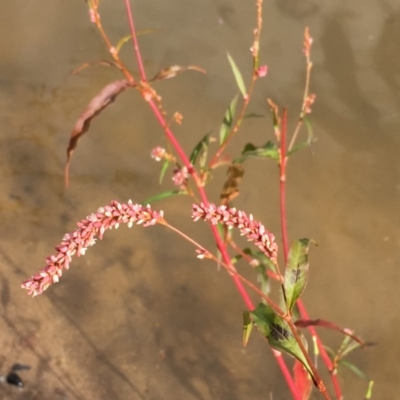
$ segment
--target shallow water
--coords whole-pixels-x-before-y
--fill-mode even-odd
[[[228,276],[213,265],[195,259],[193,249],[160,227],[113,230],[83,258],[77,259],[59,283],[33,301],[19,288],[20,282],[38,270],[65,232],[74,230],[75,222],[113,199],[140,201],[170,187],[167,178],[163,188],[158,187],[158,165],[148,156],[152,147],[165,144],[162,132],[138,94],[126,92],[92,124],[89,134],[83,138],[73,156],[70,189],[63,189],[63,168],[68,137],[77,117],[94,94],[109,81],[120,77],[114,70],[98,66],[73,77],[69,72],[86,61],[95,61],[108,57],[99,37],[88,19],[85,2],[42,1],[40,9],[31,3],[5,2],[0,3],[0,177],[0,226],[1,338],[0,375],[5,375],[12,364],[19,362],[33,367],[20,373],[26,387],[21,391],[0,383],[0,393],[4,399],[266,399],[272,390],[274,399],[289,399],[285,384],[263,340],[254,334],[246,350],[241,347],[241,313],[244,307]],[[398,38],[400,29],[400,7],[395,1],[303,2],[298,5],[280,0],[265,5],[261,61],[269,65],[269,76],[261,81],[250,110],[268,115],[245,125],[233,154],[249,139],[260,144],[273,137],[265,100],[269,97],[288,107],[293,127],[301,100],[305,65],[301,49],[304,26],[309,26],[314,39],[312,91],[318,94],[311,121],[317,142],[289,160],[288,209],[291,238],[312,237],[321,244],[311,254],[311,277],[304,298],[312,318],[322,317],[350,329],[379,346],[356,353],[351,359],[376,381],[374,399],[395,398],[398,392],[397,329],[400,323],[396,297],[400,251],[400,165],[398,160],[400,115]],[[149,76],[172,64],[204,66],[207,76],[190,71],[172,80],[157,83],[168,112],[181,111],[185,122],[176,132],[189,151],[203,134],[217,128],[236,88],[225,54],[229,51],[245,74],[250,72],[250,48],[255,15],[251,2],[174,0],[164,4],[148,1],[134,4],[138,30],[154,29],[152,33],[139,37]],[[238,205],[255,215],[273,232],[279,232],[276,167],[271,163],[253,162],[248,164]],[[187,198],[159,203],[171,222],[212,246],[205,224],[194,225],[187,217],[191,205]],[[127,34],[123,2],[103,1],[104,24],[114,41]],[[346,398],[363,398],[367,385],[347,372],[341,381]],[[321,332],[329,345],[338,346],[339,335]],[[123,52],[127,62],[133,62],[129,43]],[[214,179],[212,194],[223,179],[222,172]]]

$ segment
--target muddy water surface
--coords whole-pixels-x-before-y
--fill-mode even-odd
[[[0,9],[0,292],[0,375],[5,375],[16,361],[32,367],[20,373],[26,385],[23,391],[0,383],[2,399],[233,399],[266,399],[272,390],[274,400],[291,398],[264,342],[255,335],[246,349],[241,347],[241,313],[244,307],[229,278],[213,266],[195,259],[193,249],[161,228],[121,229],[111,232],[83,258],[76,260],[61,282],[33,301],[19,288],[20,282],[44,265],[44,260],[65,233],[74,229],[75,222],[113,199],[140,201],[170,187],[167,179],[163,190],[158,185],[158,165],[148,157],[151,148],[165,143],[160,129],[136,92],[124,93],[112,107],[98,117],[74,154],[69,191],[63,189],[63,169],[66,145],[72,125],[91,97],[110,80],[119,78],[118,72],[99,66],[72,77],[70,72],[85,61],[93,62],[108,56],[87,15],[86,3],[42,0],[40,6],[20,1],[2,2]],[[308,25],[314,38],[312,91],[318,94],[312,120],[316,143],[290,160],[288,182],[288,209],[291,237],[313,237],[321,244],[312,251],[311,278],[304,299],[313,318],[321,317],[350,328],[379,346],[355,354],[352,360],[376,381],[375,399],[397,398],[399,392],[398,331],[400,324],[398,297],[400,252],[400,164],[398,159],[400,118],[400,8],[396,1],[312,1],[294,2],[277,0],[266,5],[261,58],[269,67],[269,76],[259,84],[250,110],[268,117],[245,124],[234,155],[248,139],[260,144],[273,137],[265,100],[269,97],[287,106],[293,122],[301,100],[305,66],[301,50],[303,28]],[[176,130],[186,149],[190,150],[202,135],[217,127],[236,89],[225,55],[229,50],[245,74],[250,72],[249,52],[256,13],[251,2],[174,0],[168,2],[136,1],[134,5],[138,30],[154,29],[152,34],[141,36],[142,51],[149,76],[172,64],[203,66],[208,72],[205,76],[191,72],[157,85],[169,112],[180,111],[184,116],[184,125]],[[275,232],[279,232],[276,167],[270,163],[249,163],[239,204]],[[205,244],[213,245],[204,225],[195,225],[187,218],[191,202],[181,197],[176,201],[159,203],[170,220]],[[115,41],[128,33],[122,2],[103,0],[104,26]],[[347,399],[362,399],[367,385],[347,372],[341,382]],[[324,332],[323,336],[332,347],[339,345],[340,337]],[[131,48],[127,45],[123,54],[133,66]],[[223,173],[216,176],[214,195]]]

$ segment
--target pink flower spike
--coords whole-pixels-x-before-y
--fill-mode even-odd
[[[201,219],[208,221],[215,225],[219,223],[229,226],[233,226],[239,229],[241,234],[242,235],[246,236],[249,241],[254,241],[255,245],[269,258],[275,263],[277,262],[278,248],[274,235],[266,230],[266,228],[260,223],[253,220],[252,216],[248,217],[245,212],[234,208],[229,209],[225,206],[221,206],[217,207],[213,204],[206,206],[202,203],[199,205],[193,203],[192,210],[192,217],[194,221]]]
[[[130,225],[134,223],[146,226],[153,225],[163,220],[163,211],[159,212],[152,210],[150,206],[143,207],[142,205],[129,203],[123,204],[114,201],[109,205],[98,209],[97,213],[89,215],[87,218],[77,223],[78,227],[74,232],[64,235],[62,242],[56,248],[57,254],[47,257],[46,262],[47,266],[21,284],[21,287],[27,290],[29,295],[35,296],[42,293],[53,283],[58,282],[63,270],[69,269],[69,265],[71,260],[71,256],[75,254],[78,256],[84,255],[88,247],[94,245],[96,236],[101,239],[105,231],[113,227],[117,227],[119,223],[126,223]]]

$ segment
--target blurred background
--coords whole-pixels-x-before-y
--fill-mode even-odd
[[[242,312],[245,307],[229,277],[212,263],[196,260],[194,248],[161,227],[126,229],[110,232],[84,257],[74,260],[71,270],[43,295],[31,300],[19,284],[45,265],[45,260],[66,232],[74,231],[76,222],[113,200],[138,202],[173,187],[168,174],[161,188],[158,183],[159,165],[149,157],[152,147],[166,145],[163,133],[147,106],[136,91],[127,91],[92,123],[89,133],[81,140],[73,157],[68,191],[62,184],[67,142],[73,125],[91,98],[107,83],[121,77],[115,69],[97,66],[72,76],[71,72],[82,64],[109,58],[107,51],[89,17],[86,2],[43,0],[38,4],[18,0],[0,3],[0,350],[0,375],[5,376],[15,362],[32,367],[19,373],[24,382],[24,390],[0,383],[1,399],[186,399],[291,399],[267,344],[255,333],[246,348],[242,347]],[[378,346],[356,352],[350,359],[375,381],[374,399],[397,398],[400,373],[398,334],[400,324],[398,292],[400,257],[400,136],[400,5],[396,0],[303,1],[277,0],[265,3],[260,62],[269,66],[268,76],[259,83],[249,110],[266,117],[247,121],[228,153],[235,157],[248,140],[260,145],[274,138],[266,98],[287,107],[292,131],[297,121],[304,87],[305,65],[302,47],[304,27],[309,26],[314,41],[312,55],[314,63],[311,90],[317,97],[311,120],[316,143],[290,158],[288,177],[288,214],[290,238],[308,237],[319,241],[319,247],[311,249],[311,276],[303,298],[312,318],[323,318],[350,329]],[[192,71],[156,84],[168,113],[181,112],[184,124],[175,131],[188,153],[207,131],[217,133],[228,103],[238,91],[225,52],[230,52],[248,81],[251,73],[251,48],[256,8],[252,1],[212,0],[173,0],[166,2],[132,1],[138,31],[153,30],[139,39],[149,77],[171,65],[199,65],[207,70],[206,76]],[[248,161],[241,194],[235,205],[250,212],[279,238],[278,171],[273,161]],[[154,207],[163,209],[169,221],[210,248],[214,245],[206,224],[190,220],[191,200],[181,197],[157,203]],[[104,27],[114,43],[129,34],[123,1],[102,0],[101,9]],[[340,379],[346,399],[363,399],[368,385],[346,369]],[[211,198],[218,202],[218,192],[225,179],[225,171],[217,171],[210,188]],[[342,340],[338,334],[320,331],[327,345],[335,349]],[[120,54],[137,75],[130,42]],[[240,271],[255,279],[248,266],[240,266]]]

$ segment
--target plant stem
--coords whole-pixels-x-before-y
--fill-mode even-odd
[[[132,12],[129,0],[125,0],[125,3],[130,29],[132,36],[132,40],[134,47],[135,54],[139,69],[142,82],[146,82],[147,80],[145,71],[138,42]]]
[[[163,129],[168,139],[173,146],[194,180],[199,192],[201,198],[204,204],[208,206],[209,202],[203,184],[193,166],[173,134],[160,111],[151,97],[148,102],[152,110]],[[255,308],[253,303],[245,289],[231,261],[225,244],[219,235],[216,225],[211,225],[212,232],[219,250],[225,263],[229,266],[229,270],[236,272],[231,275],[237,288],[249,311]],[[135,28],[132,12],[129,0],[125,0],[125,4],[129,21],[129,24],[134,45],[136,57],[141,75],[142,81],[146,81],[146,76],[138,43]],[[273,353],[282,372],[294,399],[301,400],[292,376],[288,369],[285,361],[279,353],[274,351]],[[246,99],[238,121],[232,135],[236,132],[247,107],[248,99]],[[255,80],[254,76],[250,90],[252,92]],[[261,4],[260,0],[257,4]]]
[[[297,329],[291,320],[291,317],[286,320],[295,338],[313,373],[315,379],[318,385],[318,390],[322,393],[326,400],[331,400],[326,388],[317,370],[308,353],[308,352],[303,343],[297,332]]]
[[[279,165],[280,171],[280,211],[281,221],[282,239],[284,251],[284,260],[286,266],[289,251],[288,242],[287,220],[286,201],[286,173],[287,161],[288,161],[286,149],[287,129],[287,114],[285,108],[283,112],[281,133],[280,136],[280,161]],[[309,330],[311,334],[315,339],[322,357],[329,371],[332,371],[332,363],[314,327],[310,326]],[[337,376],[331,373],[331,377],[337,399],[342,399],[342,395]],[[309,319],[305,306],[300,298],[297,303],[302,319]],[[308,353],[303,354],[308,358]],[[298,345],[302,346],[301,340]],[[312,361],[310,365],[314,366]],[[294,142],[289,145],[293,146]]]

